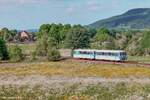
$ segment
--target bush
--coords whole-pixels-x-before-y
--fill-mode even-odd
[[[36,60],[37,53],[35,52],[37,51],[33,51],[32,53],[31,51],[31,58],[32,62],[34,60]]]
[[[0,39],[0,60],[8,60],[9,58],[9,57],[6,45],[4,40]]]
[[[18,62],[23,60],[24,59],[24,55],[23,55],[21,47],[20,49],[19,46],[16,45],[10,48],[10,60],[13,62]]]
[[[48,52],[48,60],[51,61],[58,61],[59,60],[61,56],[59,51],[57,49],[53,49],[49,51]]]

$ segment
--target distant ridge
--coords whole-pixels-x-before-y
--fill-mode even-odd
[[[86,26],[89,28],[99,28],[103,27],[110,28],[120,28],[135,29],[145,29],[150,28],[150,8],[135,8],[137,9],[132,9],[128,11],[121,15],[116,16],[102,20],[97,21],[89,25]]]

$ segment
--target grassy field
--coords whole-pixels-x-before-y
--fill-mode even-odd
[[[23,53],[28,55],[29,54],[34,51],[35,51],[36,47],[36,43],[22,44],[18,44],[20,43],[16,44],[23,50]],[[9,48],[14,45],[17,45],[13,43],[8,43],[7,45],[9,50]]]
[[[143,63],[150,63],[150,56],[129,56],[128,59],[130,61],[137,61]]]
[[[149,100],[150,98],[150,87],[149,85],[135,84],[131,84],[120,83],[113,85],[114,84],[109,84],[109,86],[108,86],[101,84],[89,85],[87,86],[79,84],[75,84],[62,88],[43,88],[40,86],[36,86],[31,88],[27,86],[23,86],[18,88],[17,87],[7,86],[0,87],[0,99],[3,100],[10,100],[8,99],[15,100]]]
[[[66,60],[58,62],[40,62],[24,63],[26,62],[20,63],[6,63],[0,64],[0,100],[10,100],[8,99],[15,100],[149,100],[150,98],[150,83],[149,85],[150,79],[146,84],[143,79],[139,82],[134,80],[134,78],[139,79],[150,78],[150,68],[142,66],[130,65],[119,65],[101,64],[97,64],[85,62],[80,62],[72,60]],[[125,80],[129,78],[131,78],[132,83],[127,81],[123,82],[117,80]],[[35,79],[32,75],[37,75]],[[56,77],[56,78],[49,79],[51,77]],[[110,80],[107,82],[107,77]],[[106,79],[100,79],[105,77]],[[39,84],[36,83],[38,80]],[[93,78],[88,78],[92,76]],[[65,78],[62,77],[69,77]]]
[[[57,62],[48,62],[45,60],[41,60],[42,58],[34,61],[27,60],[19,63],[0,63],[0,100],[58,100],[150,100],[150,68],[145,66],[133,64],[121,64],[123,65],[115,64],[100,64],[92,63],[87,61],[83,61],[68,59]],[[23,50],[24,54],[28,55],[35,50],[36,44],[18,44]],[[129,61],[136,61],[150,63],[150,57],[133,57],[129,56]],[[69,56],[71,50],[59,50],[63,56]],[[30,55],[29,57],[25,59],[30,59]],[[12,46],[13,44],[8,45]]]
[[[129,65],[121,65],[101,64],[97,64],[86,62],[80,62],[73,60],[65,60],[67,61],[53,62],[43,62],[21,63],[16,63],[0,64],[0,75],[10,74],[15,75],[29,75],[36,74],[53,76],[54,75],[59,75],[63,76],[76,77],[80,76],[84,77],[89,76],[108,77],[108,78],[119,77],[131,77],[129,76],[138,77],[150,77],[150,68],[144,67],[145,66]]]

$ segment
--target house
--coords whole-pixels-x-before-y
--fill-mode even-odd
[[[32,33],[26,32],[28,31],[23,31],[18,34],[21,42],[27,42],[32,41]]]

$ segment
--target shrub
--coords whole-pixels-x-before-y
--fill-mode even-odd
[[[18,46],[16,45],[10,48],[10,60],[13,62],[18,62],[24,59],[24,54],[23,56],[22,49]]]
[[[52,50],[48,51],[48,60],[51,61],[58,61],[61,56],[59,51],[56,49],[50,49]]]
[[[36,51],[37,55],[40,56],[46,56],[47,54],[47,45],[46,40],[44,40],[43,38],[41,39],[37,42]]]
[[[9,58],[9,57],[6,45],[4,40],[0,39],[0,60],[8,60]]]
[[[33,51],[32,53],[31,51],[31,58],[32,62],[34,60],[36,60],[37,53],[35,52],[37,51]]]

